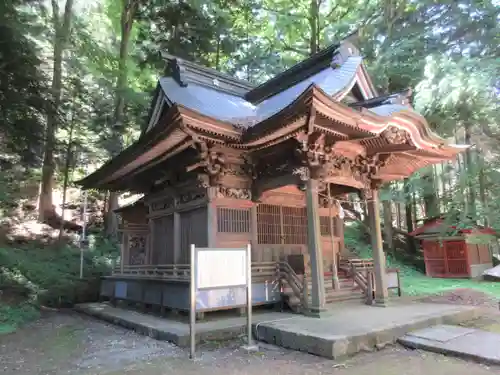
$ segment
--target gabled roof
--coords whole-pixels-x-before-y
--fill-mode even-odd
[[[496,232],[491,228],[486,227],[472,224],[465,228],[459,228],[455,225],[451,225],[447,223],[444,217],[436,217],[427,220],[424,224],[419,227],[408,235],[417,237],[421,236],[438,235],[445,235],[453,232],[457,232],[459,234],[469,234],[473,233],[494,235]]]
[[[373,98],[375,91],[363,65],[363,60],[356,49],[345,43],[332,46],[300,63],[262,85],[242,95],[240,90],[252,86],[241,81],[233,79],[207,68],[200,69],[197,73],[179,73],[175,75],[160,78],[160,85],[167,101],[171,105],[180,105],[216,119],[238,125],[250,126],[269,118],[288,106],[308,90],[310,86],[314,85],[339,102],[352,88],[356,84],[361,86],[361,91],[367,100]],[[185,62],[178,66],[180,60],[173,58],[169,60],[171,72],[183,72]],[[194,71],[194,64],[190,63],[188,67]]]
[[[253,152],[282,142],[301,133],[311,134],[315,132],[329,135],[334,150],[353,151],[352,157],[390,154],[374,178],[383,181],[400,179],[427,165],[452,158],[465,147],[450,145],[430,130],[424,118],[413,110],[408,102],[409,92],[380,96],[374,88],[358,50],[347,41],[320,52],[257,88],[246,82],[174,57],[166,56],[170,76],[160,78],[156,102],[152,107],[150,126],[140,139],[79,183],[86,187],[95,187],[117,190],[125,189],[132,179],[157,165],[178,155],[182,160],[196,144],[204,142]],[[345,105],[341,100],[355,88],[359,101]]]
[[[166,75],[173,78],[180,87],[186,87],[191,84],[195,84],[215,91],[224,92],[233,95],[243,97],[249,90],[253,89],[253,85],[246,81],[237,79],[231,76],[210,68],[204,67],[177,57],[167,54],[162,55],[167,64],[165,71]]]
[[[280,74],[274,77],[245,94],[245,99],[253,103],[258,103],[294,85],[310,77],[331,66],[333,58],[340,46],[340,42],[331,46],[313,55]]]

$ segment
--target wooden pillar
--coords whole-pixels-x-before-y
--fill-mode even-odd
[[[125,255],[126,251],[125,250],[127,233],[122,233],[122,242],[120,247],[121,251],[120,268],[120,273],[122,274],[124,273],[125,259]]]
[[[215,204],[213,203],[213,199],[216,193],[216,188],[210,187],[208,190],[207,214],[207,247],[216,247],[217,243],[216,244],[217,224],[217,213]]]
[[[338,270],[337,255],[335,252],[335,238],[334,227],[335,229],[334,221],[337,217],[333,217],[332,210],[334,202],[331,196],[331,191],[328,185],[328,194],[329,216],[328,220],[329,226],[330,237],[332,252],[332,282],[334,290],[339,290],[340,286],[338,276]]]
[[[310,259],[311,269],[311,273],[310,277],[312,285],[312,294],[311,313],[318,315],[324,309],[325,305],[324,272],[323,269],[323,255],[321,247],[321,241],[319,217],[318,190],[318,181],[313,179],[308,179],[306,186],[307,223],[308,244],[308,248]]]
[[[380,222],[380,218],[378,192],[375,188],[372,190],[368,191],[366,195],[369,220],[370,224],[371,240],[373,252],[373,257],[375,281],[375,303],[384,306],[388,300],[388,294],[386,278],[386,266],[385,255],[383,249],[382,234]]]
[[[146,249],[145,264],[152,264],[153,260],[153,255],[155,250],[155,246],[158,246],[155,242],[155,226],[154,219],[150,218],[148,220],[149,234],[150,242],[149,240],[147,251]]]
[[[180,213],[178,212],[174,212],[173,215],[173,236],[174,234],[173,241],[173,262],[174,264],[178,264],[182,261],[181,236],[181,228]]]
[[[262,261],[261,254],[257,252],[258,240],[258,235],[257,212],[257,203],[254,203],[250,210],[251,230],[251,236],[252,256],[252,260],[255,262],[260,262]]]
[[[126,265],[130,265],[130,245],[129,236],[131,236],[127,233],[124,233],[123,248],[123,264]]]
[[[336,222],[335,227],[337,228],[337,232],[334,234],[340,239],[339,248],[339,255],[343,253],[345,249],[344,227],[344,220],[339,217],[336,217],[335,220]]]

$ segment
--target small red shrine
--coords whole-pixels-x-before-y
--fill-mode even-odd
[[[488,243],[477,243],[477,241],[471,241],[471,236],[484,235],[495,235],[494,229],[477,226],[470,228],[457,229],[457,227],[446,223],[444,218],[439,217],[428,220],[421,226],[411,233],[410,235],[421,241],[421,245],[423,249],[426,269],[426,275],[430,277],[447,278],[473,278],[481,276],[484,271],[492,267],[492,259],[489,248]]]

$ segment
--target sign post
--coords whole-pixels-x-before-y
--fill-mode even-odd
[[[83,275],[84,255],[84,249],[87,247],[86,232],[87,217],[86,215],[88,199],[88,191],[84,189],[83,214],[82,213],[83,218],[82,231],[81,233],[79,246],[80,248],[80,279],[83,279]]]
[[[243,347],[248,350],[256,350],[256,346],[253,344],[252,335],[252,289],[251,266],[251,246],[249,245],[245,248],[196,248],[193,243],[190,248],[190,359],[195,358],[196,328],[197,298],[200,291],[205,291],[220,288],[234,287],[242,290],[245,288],[246,299],[247,323],[247,344]]]
[[[196,293],[197,289],[196,284],[196,252],[195,245],[191,243],[190,254],[190,311],[189,315],[190,323],[190,359],[194,359],[195,354],[196,336],[195,326],[196,322]]]
[[[246,250],[246,269],[247,267],[246,278],[247,278],[246,283],[247,320],[247,344],[244,348],[249,351],[257,350],[256,344],[254,345],[252,337],[252,287],[251,256],[251,246],[252,245],[248,244]]]

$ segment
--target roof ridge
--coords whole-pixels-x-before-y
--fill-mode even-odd
[[[342,43],[336,43],[310,56],[306,59],[296,64],[290,68],[268,80],[250,91],[245,95],[245,99],[255,104],[259,103],[272,96],[306,79],[331,65],[333,57]]]
[[[239,79],[219,71],[215,69],[206,67],[178,57],[163,52],[162,57],[167,62],[166,73],[170,75],[182,87],[186,87],[190,82],[211,88],[212,89],[243,97],[245,93],[254,88],[254,85],[247,81]]]
[[[390,104],[403,104],[400,102],[409,98],[412,94],[411,88],[409,88],[395,93],[383,95],[366,100],[359,101],[349,104],[350,107],[358,107],[369,108],[376,107],[381,105]]]

